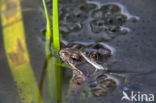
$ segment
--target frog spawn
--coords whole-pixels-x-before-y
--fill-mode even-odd
[[[140,19],[136,16],[131,15],[126,9],[123,5],[116,3],[109,3],[101,4],[92,2],[82,1],[83,0],[78,1],[74,1],[74,2],[71,0],[70,2],[60,3],[59,13],[60,31],[61,36],[64,40],[68,39],[69,42],[71,38],[71,42],[74,38],[81,38],[82,41],[82,39],[80,35],[84,36],[84,34],[87,37],[84,39],[87,39],[92,40],[90,39],[99,40],[111,40],[118,36],[119,35],[124,34],[128,34],[126,33],[130,32],[130,28],[128,28],[128,22],[135,22],[139,20]],[[88,34],[86,35],[85,34],[85,32],[86,30]],[[76,3],[79,2],[81,3]]]
[[[103,40],[105,41],[109,41],[115,38],[120,35],[129,33],[131,29],[129,26],[133,25],[132,22],[136,22],[140,19],[136,16],[134,16],[130,14],[124,6],[118,3],[113,2],[101,4],[97,2],[93,2],[85,0],[67,0],[63,1],[59,1],[59,24],[61,41],[75,41],[75,37],[77,42],[77,40],[86,41],[99,41]],[[48,5],[50,11],[52,6],[51,0],[47,0],[47,3]],[[82,37],[86,36],[85,37],[85,38]],[[87,36],[86,34],[87,32]]]
[[[60,30],[61,34],[69,34],[71,32],[77,32],[81,30],[83,26],[82,22],[87,18],[87,16],[85,12],[88,12],[88,8],[84,5],[86,4],[81,5],[77,5],[77,3],[71,3],[73,4],[63,5],[62,6],[59,10],[59,14],[60,26]]]
[[[106,40],[110,40],[114,38],[119,34],[125,34],[129,32],[130,30],[125,24],[129,21],[138,21],[139,19],[138,17],[130,15],[127,11],[122,5],[115,3],[110,3],[103,5],[99,8],[97,9],[93,12],[92,11],[91,17],[92,15],[92,19],[90,23],[91,31],[95,33],[95,35],[93,34],[94,37],[96,34],[96,36],[100,35],[100,36],[105,38]]]

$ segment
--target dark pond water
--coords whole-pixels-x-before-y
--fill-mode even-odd
[[[95,103],[121,103],[122,93],[124,90],[129,96],[132,91],[144,93],[149,94],[156,94],[156,81],[155,77],[156,73],[156,34],[155,36],[156,28],[155,29],[156,21],[156,5],[156,0],[108,0],[88,0],[89,1],[83,0],[59,0],[59,14],[60,26],[61,46],[64,47],[71,43],[75,43],[88,44],[96,42],[101,42],[106,44],[115,49],[112,57],[112,61],[109,62],[109,71],[121,76],[116,76],[121,82],[119,86],[113,91],[109,93],[103,97],[85,96],[85,98],[74,97],[74,103]],[[46,23],[43,9],[41,0],[28,0],[26,1],[22,1],[23,11],[23,16],[26,34],[26,38],[27,46],[29,51],[31,62],[39,85],[41,78],[45,62],[45,58],[44,35],[42,35],[41,29],[45,28]],[[13,79],[6,58],[3,44],[2,31],[0,26],[0,103],[19,103],[20,99],[19,99]],[[61,68],[64,72],[63,87],[64,95],[66,95],[72,73],[71,69]],[[135,103],[124,100],[123,103]],[[49,9],[52,7],[48,4]],[[147,102],[150,103],[155,103],[153,102]],[[47,99],[51,99],[44,97]]]

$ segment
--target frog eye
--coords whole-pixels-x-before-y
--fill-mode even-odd
[[[96,54],[98,53],[94,52],[91,54],[95,57],[98,55]]]
[[[80,61],[80,56],[76,54],[72,54],[71,59],[74,61]]]

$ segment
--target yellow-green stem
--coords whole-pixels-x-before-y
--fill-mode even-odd
[[[59,32],[59,26],[58,13],[58,0],[53,0],[53,45],[52,45],[54,49],[60,50],[58,49],[60,49],[60,45]]]

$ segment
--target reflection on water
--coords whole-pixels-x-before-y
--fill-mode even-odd
[[[40,86],[40,90],[42,95],[43,101],[45,101],[47,103],[62,103],[62,69],[60,67],[60,63],[61,65],[59,57],[51,54],[49,54],[46,58],[45,66],[44,66],[41,77]]]

